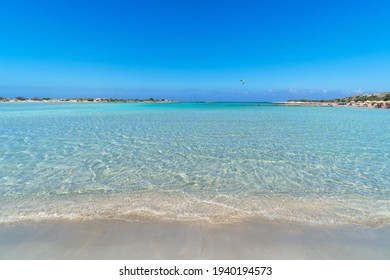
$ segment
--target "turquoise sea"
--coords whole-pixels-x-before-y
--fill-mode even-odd
[[[390,225],[390,111],[382,109],[327,107],[286,107],[263,103],[171,103],[167,104],[63,103],[0,103],[0,222],[57,219],[85,219],[112,218],[130,220],[158,219],[163,220],[207,220],[218,224],[248,219],[255,219],[313,224],[357,224],[371,226]]]

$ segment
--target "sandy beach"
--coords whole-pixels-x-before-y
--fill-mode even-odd
[[[31,222],[4,224],[0,228],[0,259],[277,259],[298,259],[302,260],[313,259],[390,259],[390,227],[375,228],[351,225],[335,226],[310,226],[297,224],[275,223],[260,221],[247,221],[230,224],[213,224],[205,222],[164,222],[158,221],[130,222],[118,220],[94,220],[90,221],[65,221]]]

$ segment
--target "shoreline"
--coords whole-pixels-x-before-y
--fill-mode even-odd
[[[390,259],[390,241],[388,237],[390,233],[390,226],[375,228],[353,225],[319,226],[268,222],[255,220],[238,222],[231,224],[213,224],[202,222],[145,221],[137,222],[129,222],[121,220],[105,219],[103,220],[77,221],[63,221],[21,222],[0,226],[0,259],[271,259],[279,260],[290,259]]]
[[[35,100],[33,99],[28,99],[4,98],[0,99],[0,103],[174,103],[183,102],[178,100],[156,99],[150,98],[152,99],[123,99],[101,98],[40,98]]]
[[[292,101],[288,101],[290,102],[280,103],[279,102],[280,106],[286,106],[317,107],[347,107],[368,108],[375,108],[390,109],[390,101],[375,101],[353,102],[355,101],[347,102],[306,102]]]
[[[210,198],[193,197],[185,193],[169,192],[147,192],[137,193],[133,192],[108,195],[79,194],[75,196],[58,196],[32,199],[27,196],[11,199],[0,198],[0,224],[30,221],[48,221],[73,219],[74,220],[87,220],[120,219],[133,222],[142,221],[171,221],[182,222],[203,221],[218,224],[225,224],[251,220],[260,220],[265,222],[286,223],[297,223],[305,225],[347,225],[351,224],[376,227],[383,226],[390,226],[390,218],[387,200],[375,200],[375,207],[370,203],[364,200],[332,199],[324,200],[305,198],[294,199],[279,195],[268,195],[263,198],[220,195]],[[340,209],[340,204],[347,207]]]
[[[148,100],[126,99],[118,99],[96,98],[78,98],[70,99],[66,98],[60,99],[35,100],[27,99],[23,100],[19,100],[11,98],[3,98],[5,99],[0,99],[0,103],[140,103],[155,104],[178,103],[184,103],[187,101],[173,100],[167,100],[163,99],[159,100]],[[309,101],[305,102],[301,101],[289,101],[285,102],[269,102],[275,106],[298,107],[344,107],[367,108],[373,108],[390,109],[390,101],[371,101],[357,102],[353,101],[349,102],[323,102]],[[209,103],[207,102],[189,102],[187,103]],[[252,103],[258,103],[257,101]],[[211,102],[214,103],[219,103],[217,102]]]

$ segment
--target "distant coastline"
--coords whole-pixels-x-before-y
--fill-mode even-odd
[[[291,106],[314,107],[351,107],[374,108],[390,109],[390,92],[380,92],[382,93],[364,94],[348,97],[329,100],[316,100],[306,99],[288,100],[284,102],[272,103],[279,106]],[[4,102],[14,103],[18,102],[25,103],[96,103],[174,103],[185,102],[185,101],[165,99],[156,99],[152,98],[144,99],[129,99],[107,98],[51,98],[45,97],[41,98],[37,97],[28,98],[19,96],[13,98],[3,97],[0,96],[0,103],[6,103]],[[197,103],[211,103],[204,101],[198,101]]]
[[[285,103],[281,103],[282,106],[310,106],[333,107],[344,106],[351,107],[358,107],[375,108],[379,108],[390,109],[390,92],[380,92],[382,93],[366,94],[357,95],[349,97],[330,100],[311,100],[307,99],[299,100],[289,100]]]
[[[30,103],[39,102],[53,103],[68,102],[85,102],[108,103],[168,103],[181,102],[177,100],[159,99],[150,98],[148,99],[128,99],[106,98],[37,98],[39,97],[27,98],[19,96],[14,98],[8,98],[0,97],[0,102],[26,102]]]

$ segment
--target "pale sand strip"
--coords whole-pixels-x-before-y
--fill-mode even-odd
[[[87,221],[31,222],[26,223],[4,224],[0,225],[0,259],[390,259],[390,227],[374,228],[358,226],[305,226],[297,224],[281,224],[256,221],[251,221],[229,224],[212,224],[205,222],[129,222],[117,220],[95,220]]]

